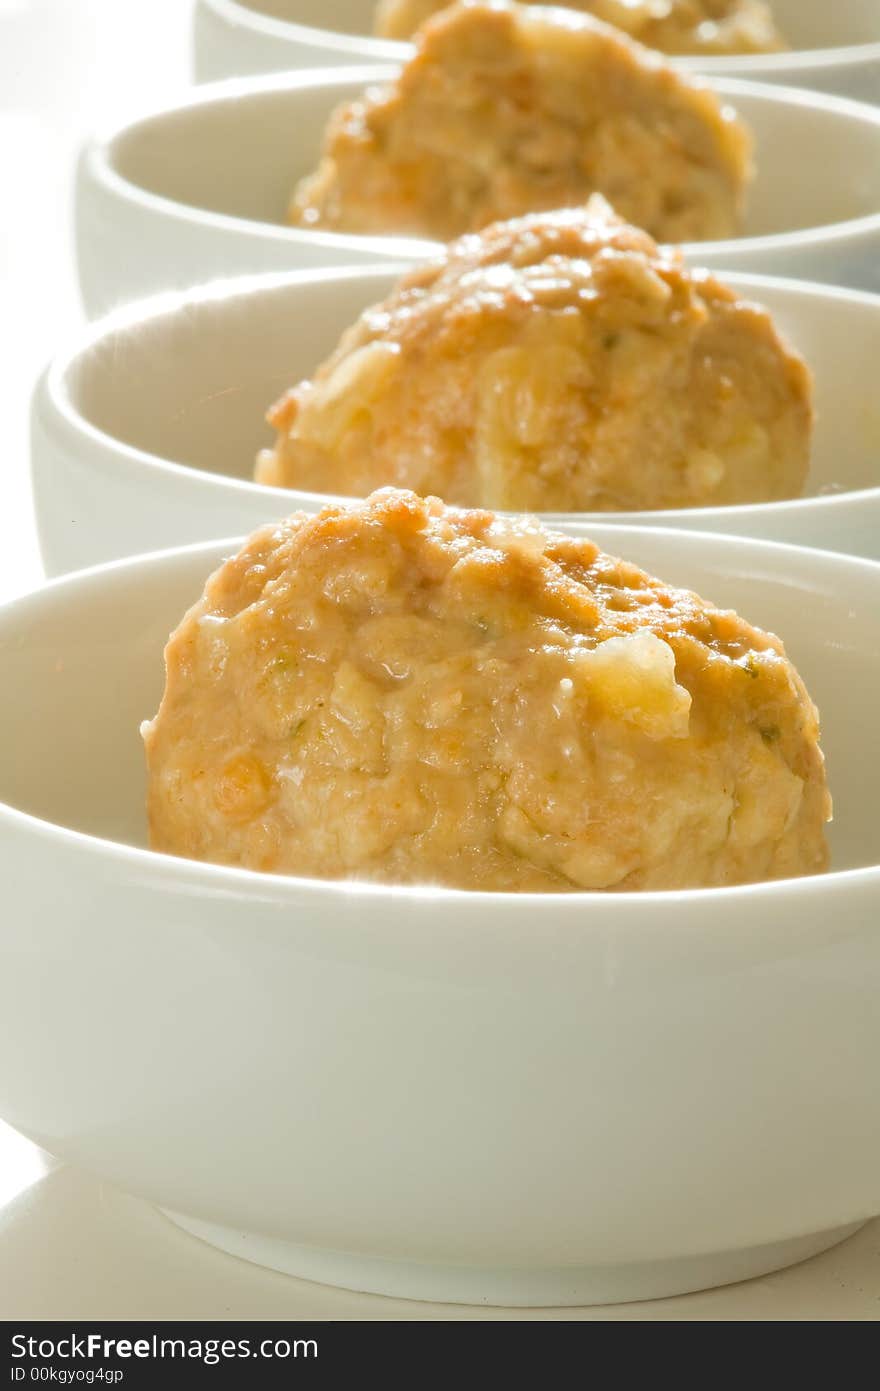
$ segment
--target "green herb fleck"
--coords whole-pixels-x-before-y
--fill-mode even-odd
[[[296,653],[290,650],[282,650],[274,659],[271,665],[276,672],[285,673],[295,670],[298,665],[298,658]]]
[[[744,671],[753,679],[758,679],[760,673],[760,669],[757,657],[754,653],[749,653],[742,664]]]

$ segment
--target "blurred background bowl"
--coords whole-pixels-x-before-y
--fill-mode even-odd
[[[408,44],[376,38],[371,33],[373,8],[367,0],[335,0],[331,15],[325,0],[197,0],[194,21],[194,67],[197,81],[298,68],[362,62],[404,62],[411,50]],[[673,63],[687,71],[798,86],[868,100],[880,100],[880,4],[873,0],[772,0],[772,7],[791,50],[774,54],[676,58]]]
[[[133,297],[202,282],[216,276],[260,271],[431,257],[438,249],[434,241],[304,230],[284,223],[287,204],[296,181],[316,165],[326,120],[336,105],[361,93],[364,87],[393,75],[393,67],[311,71],[211,85],[88,144],[79,161],[76,192],[76,242],[81,290],[89,314],[101,313]],[[756,132],[756,170],[743,237],[720,242],[701,242],[686,250],[698,264],[880,289],[880,108],[788,89],[725,80],[716,84]]]

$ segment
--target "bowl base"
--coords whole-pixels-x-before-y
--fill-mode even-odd
[[[802,1261],[831,1248],[859,1230],[860,1222],[789,1240],[739,1250],[651,1262],[528,1269],[439,1266],[358,1255],[300,1245],[231,1229],[162,1209],[174,1224],[201,1240],[243,1260],[310,1281],[360,1292],[431,1302],[504,1307],[567,1307],[631,1302],[668,1297],[757,1277]]]

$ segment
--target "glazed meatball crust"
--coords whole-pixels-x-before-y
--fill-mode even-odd
[[[666,243],[725,238],[738,233],[751,166],[751,141],[745,126],[709,87],[678,72],[656,54],[590,16],[563,9],[510,4],[505,0],[467,0],[440,13],[420,32],[416,50],[396,80],[338,108],[330,119],[319,168],[300,182],[290,204],[290,220],[299,226],[368,234],[403,234],[447,240],[495,221],[539,210],[582,205],[593,191],[608,196],[622,215]]]
[[[312,876],[437,884],[484,890],[665,889],[721,885],[817,872],[827,864],[824,825],[829,809],[815,708],[778,640],[689,592],[670,587],[584,541],[481,511],[458,511],[402,491],[386,490],[353,508],[333,507],[262,530],[217,571],[168,643],[166,690],[157,717],[146,726],[151,840],[157,850],[256,869]]]
[[[670,54],[695,54],[714,55],[776,52],[787,47],[765,0],[568,0],[567,8],[586,12],[621,29],[637,41]],[[380,36],[407,40],[431,17],[446,6],[443,0],[381,0],[376,9],[375,32]]]
[[[596,196],[586,209],[540,214],[491,227],[451,245],[439,261],[409,273],[387,299],[366,311],[311,380],[296,384],[269,413],[278,443],[259,457],[256,478],[269,485],[361,497],[386,484],[437,494],[458,505],[544,512],[641,511],[775,501],[801,494],[808,471],[813,422],[811,377],[805,363],[781,337],[767,311],[652,241],[648,234],[625,224]]]

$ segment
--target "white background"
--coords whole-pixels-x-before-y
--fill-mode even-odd
[[[183,87],[189,76],[189,0],[0,0],[0,319],[0,410],[2,489],[0,496],[0,602],[39,583],[42,574],[31,510],[28,471],[28,402],[33,381],[61,339],[75,330],[82,317],[73,269],[71,227],[71,177],[76,148],[86,132]]]
[[[189,0],[0,0],[0,468],[0,603],[40,582],[41,569],[31,512],[27,454],[28,399],[34,378],[59,342],[82,322],[72,263],[70,201],[72,161],[85,132],[174,92],[189,77]],[[171,1227],[157,1212],[44,1155],[0,1122],[0,1318],[487,1318],[487,1312],[401,1303],[312,1286],[257,1269],[214,1252]],[[880,1224],[874,1222],[842,1247],[790,1271],[731,1289],[614,1310],[544,1312],[537,1315],[498,1311],[488,1316],[633,1320],[798,1319],[874,1320],[880,1316]]]

